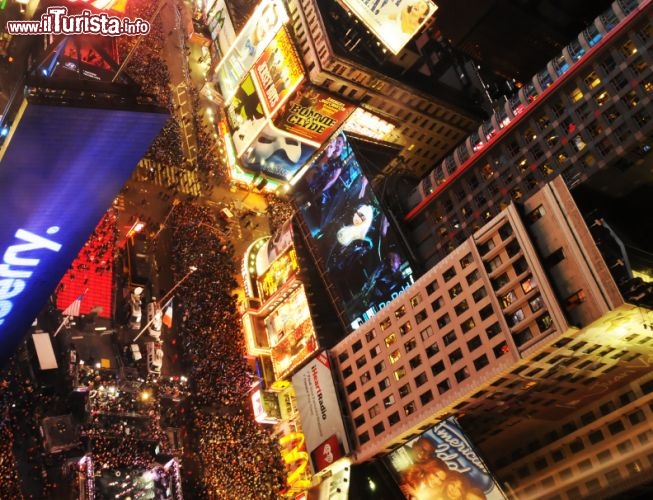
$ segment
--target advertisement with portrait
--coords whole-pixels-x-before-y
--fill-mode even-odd
[[[349,452],[349,447],[332,374],[330,362],[326,352],[321,352],[304,367],[299,370],[292,378],[292,383],[295,391],[297,406],[302,424],[302,428],[305,438],[306,448],[310,454],[314,473],[318,472]]]
[[[226,113],[228,121],[232,131],[232,141],[237,155],[240,156],[258,135],[265,126],[266,122],[266,118],[261,101],[255,87],[254,80],[250,72],[239,85],[235,94],[229,103],[226,107]]]
[[[437,5],[429,0],[340,0],[341,3],[363,22],[366,26],[391,53],[398,54],[403,48],[416,34],[437,9]]]
[[[259,277],[257,281],[260,296],[262,300],[266,300],[277,291],[296,274],[298,267],[297,256],[294,248],[289,248],[286,252],[271,262],[270,266],[264,274]]]
[[[267,177],[284,181],[290,181],[316,151],[316,147],[292,135],[277,129],[271,124],[267,123],[261,132],[251,144],[241,159],[242,168],[259,173]]]
[[[368,182],[345,134],[340,133],[330,142],[297,184],[293,194],[302,216],[308,227],[327,277],[334,286],[343,302],[345,313],[353,330],[361,325],[413,283],[413,272],[397,233],[391,226]]]
[[[290,218],[280,226],[267,243],[266,249],[268,262],[272,262],[293,244],[293,240],[294,236],[292,224],[292,218]]]
[[[339,98],[331,95],[307,83],[301,86],[284,105],[273,120],[274,125],[279,129],[292,134],[297,137],[311,141],[320,146],[329,139],[332,135],[352,113],[355,107]]]
[[[256,9],[224,57],[219,63],[216,69],[216,78],[225,101],[229,101],[236,91],[240,82],[274,37],[288,19],[287,13],[281,0],[264,0]]]
[[[507,498],[485,466],[456,420],[452,417],[441,422],[393,452],[385,459],[407,499],[424,499],[439,498],[444,499],[503,500]]]
[[[289,96],[297,87],[304,78],[304,69],[287,30],[283,27],[276,35],[257,60],[253,68],[253,72],[257,80],[258,86],[261,91],[261,99],[266,109],[268,116],[272,116]]]
[[[277,379],[283,378],[318,349],[316,334],[312,321],[304,287],[302,285],[293,290],[285,301],[265,318],[264,322],[270,345],[272,346],[271,357],[274,372]]]
[[[225,0],[218,0],[213,5],[209,6],[206,14],[207,24],[219,58],[226,54],[236,38],[236,34],[227,8]]]

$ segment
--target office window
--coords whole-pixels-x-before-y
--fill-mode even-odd
[[[360,377],[360,378],[361,385],[363,385],[370,381],[371,378],[370,375],[369,371],[365,371]]]
[[[377,375],[383,372],[384,369],[385,371],[386,365],[384,359],[374,366],[374,370]]]
[[[354,420],[354,423],[356,427],[359,427],[365,424],[365,419],[364,415],[359,415],[361,416],[357,416]]]
[[[391,406],[395,403],[395,400],[394,395],[390,394],[383,399],[383,401],[385,408],[387,408]]]
[[[467,253],[460,261],[459,260],[461,268],[464,269],[473,262],[473,258],[471,253]]]
[[[421,311],[415,314],[415,320],[416,324],[420,324],[422,322],[427,319],[427,314],[425,310],[421,310]]]
[[[423,341],[434,335],[435,332],[432,326],[428,326],[420,332],[420,336]]]
[[[385,427],[382,421],[373,426],[373,431],[375,436],[377,436],[381,434],[385,431]]]
[[[360,339],[352,344],[352,351],[355,353],[359,351],[362,347],[362,342]]]
[[[387,329],[391,327],[392,323],[390,318],[385,318],[380,324],[381,329],[382,331]]]
[[[400,358],[401,357],[401,353],[398,348],[389,355],[389,359],[391,363],[392,364],[396,363]]]
[[[470,331],[475,327],[475,323],[473,318],[468,318],[468,319],[463,322],[462,322],[460,326],[463,333],[464,334],[468,333]]]
[[[441,308],[444,304],[444,301],[442,297],[439,297],[432,302],[431,301],[431,305],[433,312],[435,312]]]
[[[443,276],[445,282],[447,282],[454,278],[457,275],[453,266],[444,271]]]
[[[459,361],[463,358],[463,354],[461,349],[457,348],[449,354],[449,359],[452,365]]]
[[[455,374],[455,378],[458,383],[462,382],[470,376],[470,373],[467,367],[464,367],[456,372]]]
[[[625,440],[617,445],[617,448],[620,454],[626,454],[630,452],[634,449],[632,442],[629,440]]]
[[[522,289],[524,293],[528,293],[536,287],[537,285],[536,281],[534,277],[529,277],[523,280],[522,280],[520,284]]]
[[[352,382],[346,386],[346,392],[349,394],[353,394],[351,393],[355,392],[357,387],[356,382]]]
[[[411,393],[411,389],[410,384],[409,385],[408,383],[401,386],[398,391],[400,396],[402,398],[410,394]]]
[[[609,430],[612,435],[615,435],[625,430],[625,427],[621,420],[617,420],[609,424],[608,427]]]
[[[445,367],[443,361],[439,361],[430,367],[433,375],[436,376],[440,373],[442,373],[445,369]]]
[[[499,276],[491,280],[492,285],[493,289],[498,291],[500,289],[504,286],[510,282],[508,275],[504,272]]]
[[[361,445],[365,444],[366,443],[370,440],[369,434],[366,430],[365,432],[358,436],[358,440]]]
[[[488,304],[481,309],[479,311],[479,315],[481,319],[481,320],[485,320],[490,317],[494,315],[494,310],[492,306],[492,304]]]
[[[342,353],[338,355],[338,360],[341,364],[348,360],[349,356],[348,352],[342,352]]]
[[[416,411],[416,407],[415,403],[411,401],[411,402],[405,405],[404,406],[404,411],[406,416],[410,415]]]
[[[353,373],[351,366],[347,366],[342,369],[342,374],[345,379],[352,375]]]
[[[420,395],[420,401],[423,406],[426,405],[435,399],[431,390],[429,390],[424,393]]]
[[[404,377],[406,373],[406,371],[404,367],[402,366],[394,371],[393,373],[394,377],[397,381]]]
[[[381,350],[380,345],[376,344],[370,351],[370,355],[372,359],[373,359],[381,353]]]
[[[428,378],[425,372],[423,372],[414,378],[414,380],[416,387],[419,387],[424,384],[428,381]]]
[[[399,332],[402,336],[406,334],[407,332],[411,331],[412,327],[410,321],[408,321],[404,323],[399,327]]]
[[[466,312],[469,308],[469,306],[467,300],[463,300],[454,307],[455,313],[459,316]]]
[[[483,355],[476,359],[475,359],[473,363],[476,370],[479,371],[489,364],[489,360],[485,354],[483,354]]]
[[[370,419],[372,419],[381,413],[380,406],[379,404],[374,404],[369,410],[369,415]]]
[[[449,316],[448,313],[437,319],[437,324],[440,329],[441,329],[447,326],[450,322],[451,321]]]
[[[501,332],[501,328],[498,322],[496,322],[491,325],[485,330],[489,340],[490,339],[491,339],[497,335]]]
[[[382,391],[390,387],[391,383],[389,378],[387,377],[386,377],[378,384],[379,386],[379,390]]]
[[[410,303],[413,308],[415,307],[422,302],[422,298],[421,293],[419,293],[415,295],[410,299]]]
[[[375,389],[373,388],[371,388],[364,392],[364,397],[366,401],[369,401],[371,399],[375,397]]]
[[[451,299],[453,299],[463,292],[463,290],[461,285],[459,283],[457,284],[451,288],[450,288],[448,292]]]
[[[571,442],[569,446],[570,449],[572,453],[577,453],[583,450],[585,447],[584,443],[578,438],[577,439]]]
[[[482,345],[482,342],[479,335],[477,335],[467,342],[467,345],[469,352],[473,352],[476,349]]]
[[[389,347],[396,342],[397,338],[395,334],[394,333],[389,335],[384,339],[384,340],[386,347]]]
[[[604,436],[601,430],[596,430],[594,431],[589,433],[588,438],[590,442],[590,443],[595,444],[599,442],[604,440]]]
[[[361,406],[360,398],[355,398],[350,404],[351,410],[353,411],[357,409]]]
[[[425,351],[429,359],[435,355],[440,351],[439,347],[437,343],[434,343],[426,348]]]
[[[437,280],[435,280],[433,281],[427,285],[425,289],[428,295],[430,295],[436,291],[439,287]]]
[[[452,331],[444,335],[442,339],[446,347],[447,346],[451,344],[457,339],[456,335],[454,331]]]
[[[472,296],[475,302],[477,303],[487,296],[487,292],[485,288],[485,287],[482,286],[474,292],[473,292]]]
[[[376,336],[375,330],[373,329],[365,333],[366,342],[371,342]]]
[[[415,338],[414,337],[404,344],[405,352],[407,353],[413,350],[417,347],[417,343]]]
[[[395,425],[400,422],[401,419],[398,412],[394,412],[388,417],[388,421],[391,426]]]
[[[404,306],[402,306],[399,308],[394,312],[395,318],[399,318],[403,317],[406,313],[406,307]]]
[[[421,357],[418,355],[409,360],[409,366],[413,369],[414,369],[420,366],[422,363]]]
[[[367,362],[365,356],[362,356],[356,360],[356,365],[358,368],[362,368],[366,363]]]
[[[447,392],[451,389],[451,385],[448,379],[445,379],[436,385],[439,394],[443,394]]]
[[[474,271],[467,275],[465,279],[466,279],[467,284],[470,285],[477,281],[480,277],[480,274],[478,270],[474,270]]]
[[[487,253],[495,247],[495,243],[492,239],[488,240],[488,241],[478,245],[477,247],[479,252],[481,255],[485,255]]]

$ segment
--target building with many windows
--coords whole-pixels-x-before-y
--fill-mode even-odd
[[[427,268],[435,264],[513,201],[519,203],[538,190],[542,184],[560,174],[571,189],[585,181],[598,171],[613,168],[623,172],[632,166],[634,170],[644,169],[650,161],[652,122],[650,108],[653,79],[651,2],[618,1],[570,44],[496,113],[465,140],[424,178],[404,203],[412,239]]]
[[[549,467],[534,467],[547,452],[565,453],[577,438],[583,437],[584,460],[622,442],[597,440],[602,450],[594,449],[588,435],[606,432],[592,420],[583,425],[580,415],[597,411],[595,407],[636,386],[638,379],[648,376],[648,359],[652,348],[642,330],[641,318],[652,313],[625,303],[562,178],[558,177],[526,201],[522,209],[511,204],[456,248],[374,318],[352,333],[330,351],[340,385],[352,436],[353,455],[358,462],[382,458],[446,417],[456,416],[508,491],[522,498],[545,498],[565,488],[588,493],[595,481],[603,488],[612,469],[639,470],[635,481],[644,481],[653,466],[645,457],[653,451],[648,445],[637,449],[638,466],[630,465],[631,454],[615,455],[608,465],[587,467],[564,464],[573,472],[551,479]],[[650,410],[634,403],[603,420],[628,421],[632,412],[635,423]],[[640,424],[632,432],[646,442],[651,437]],[[513,461],[523,462],[528,474],[517,475]],[[575,422],[572,431],[562,432],[572,425],[558,419],[563,414]],[[612,479],[612,488],[624,488],[624,482]],[[633,443],[620,445],[633,450]]]

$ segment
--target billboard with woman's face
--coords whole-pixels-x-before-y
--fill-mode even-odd
[[[390,224],[370,186],[350,145],[345,134],[338,134],[327,146],[297,184],[294,193],[301,215],[309,228],[313,242],[320,256],[321,264],[329,280],[336,288],[344,306],[345,313],[353,329],[357,328],[413,283],[412,271],[397,234]]]
[[[398,480],[401,489],[407,499],[479,500],[506,500],[505,496],[477,454],[468,438],[454,418],[448,418],[393,452],[385,459]]]

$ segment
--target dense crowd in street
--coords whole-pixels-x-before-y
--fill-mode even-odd
[[[13,398],[12,393],[8,390],[10,383],[8,379],[0,379],[0,498],[22,498],[20,487],[20,482],[13,451],[14,439],[14,433],[11,428],[11,418],[10,411]]]
[[[232,243],[220,239],[210,228],[215,223],[208,209],[183,203],[174,211],[174,230],[172,256],[175,280],[179,280],[187,273],[190,266],[196,266],[198,270],[182,283],[177,294],[175,317],[182,318],[177,326],[183,363],[189,376],[195,445],[200,462],[204,465],[203,476],[205,497],[218,499],[249,498],[273,498],[284,486],[284,471],[278,447],[266,429],[255,424],[247,398],[253,378],[247,367],[243,339],[236,307],[236,295],[231,293],[237,286]]]

